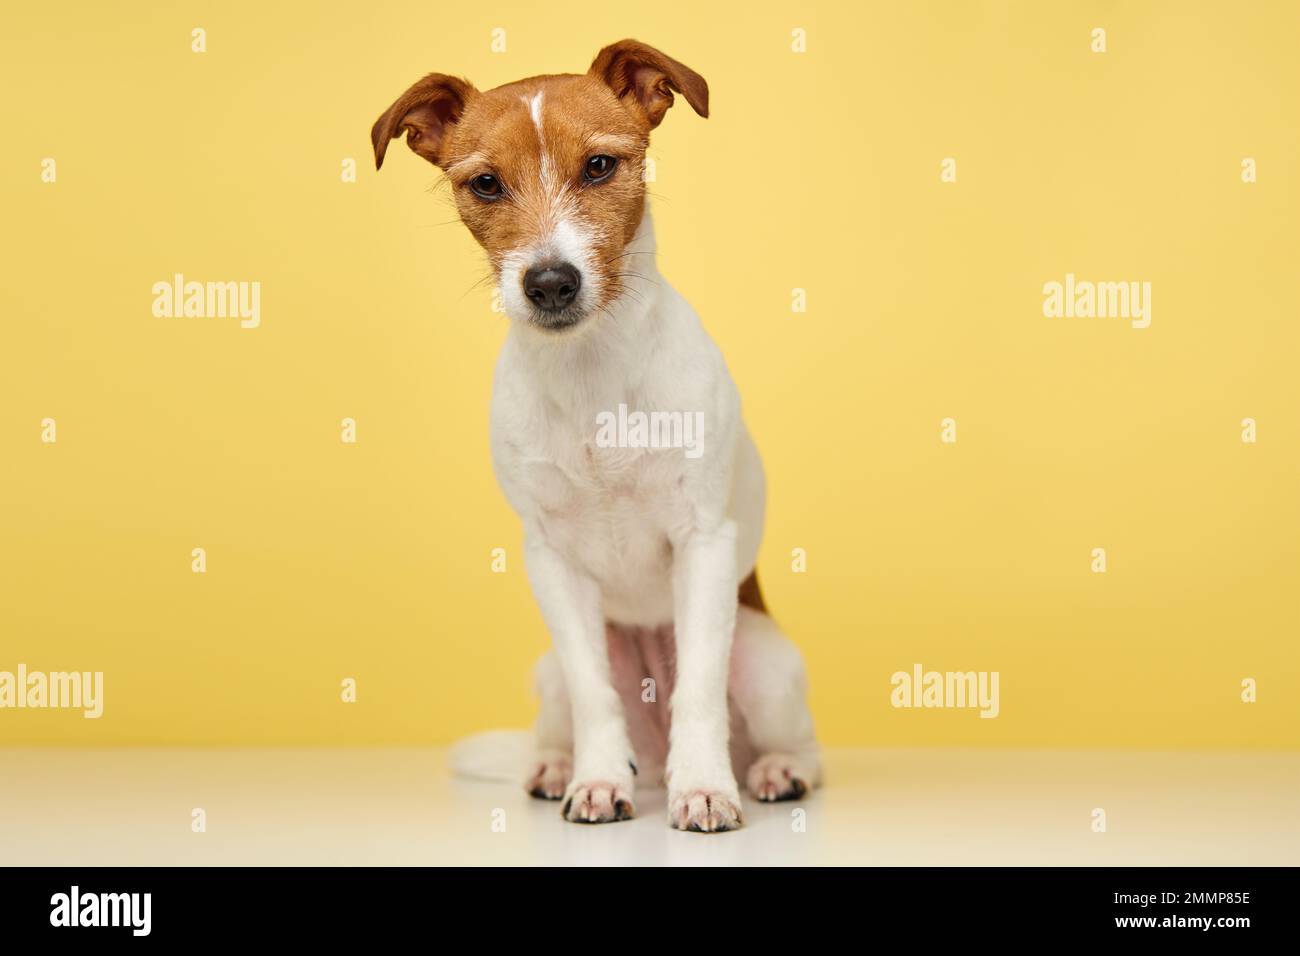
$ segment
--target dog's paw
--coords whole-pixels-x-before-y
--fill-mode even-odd
[[[770,753],[758,759],[748,770],[746,781],[749,792],[760,801],[771,802],[801,798],[811,789],[807,774],[796,759],[788,754]]]
[[[743,824],[743,816],[738,795],[725,793],[721,791],[704,789],[696,789],[669,793],[669,823],[676,829],[700,832],[719,832],[741,828]]]
[[[570,784],[566,793],[562,810],[565,820],[578,823],[604,823],[633,819],[635,808],[628,790],[615,783],[596,781]]]
[[[573,767],[571,754],[556,750],[544,750],[538,756],[532,772],[525,783],[525,790],[532,796],[540,799],[557,800],[562,798],[572,778]]]

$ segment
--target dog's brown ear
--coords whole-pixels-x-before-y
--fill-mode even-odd
[[[439,164],[440,151],[452,126],[459,120],[469,99],[476,91],[467,80],[435,73],[426,76],[411,87],[377,120],[372,129],[372,139],[377,170],[381,167],[390,140],[407,133],[407,144],[411,150],[435,165]]]
[[[666,111],[674,103],[673,91],[680,92],[695,111],[702,117],[708,117],[708,86],[704,79],[686,66],[644,43],[628,39],[610,45],[600,50],[588,73],[604,81],[623,102],[643,114],[651,128],[658,126]]]

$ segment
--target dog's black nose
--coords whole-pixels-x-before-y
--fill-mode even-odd
[[[557,263],[529,269],[524,276],[524,291],[529,300],[539,309],[545,312],[559,312],[571,304],[577,296],[581,282],[580,273],[569,263]]]

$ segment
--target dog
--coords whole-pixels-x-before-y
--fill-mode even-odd
[[[524,786],[537,798],[561,800],[565,820],[598,824],[634,817],[634,777],[667,784],[669,824],[679,829],[706,832],[733,830],[744,823],[737,774],[760,802],[798,798],[820,784],[821,768],[801,656],[766,612],[754,571],[763,525],[766,489],[762,463],[742,417],[738,392],[719,350],[688,303],[659,275],[643,171],[648,138],[680,94],[700,117],[708,116],[708,86],[699,74],[645,43],[627,39],[602,48],[586,74],[544,75],[480,92],[466,80],[434,72],[415,83],[382,114],[371,130],[377,170],[395,137],[445,173],[461,219],[488,256],[511,325],[496,366],[490,416],[493,467],[501,489],[523,523],[526,573],[554,645],[536,667],[540,711]],[[693,455],[671,440],[682,415],[701,425]],[[617,410],[621,425],[597,432]]]

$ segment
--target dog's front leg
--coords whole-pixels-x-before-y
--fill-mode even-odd
[[[571,702],[574,745],[573,777],[561,804],[565,818],[574,822],[594,823],[630,819],[634,813],[633,795],[634,753],[629,741],[621,701],[611,681],[600,592],[596,582],[561,555],[537,532],[528,532],[525,543],[525,557],[530,584],[552,638]]]
[[[674,546],[673,578],[677,677],[671,703],[670,748],[667,763],[669,821],[675,828],[708,832],[733,829],[742,825],[740,797],[730,762],[727,683],[737,608],[737,590],[735,564],[736,533],[734,523],[725,520],[709,531],[694,530]]]

